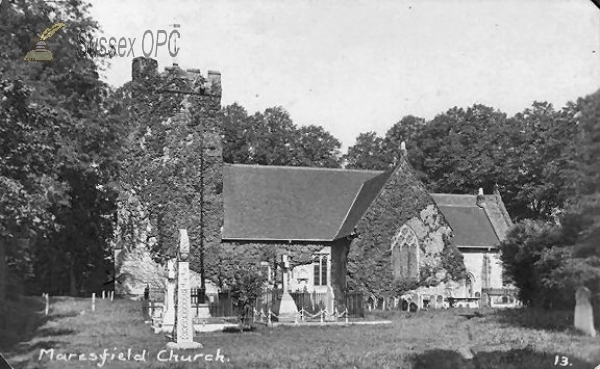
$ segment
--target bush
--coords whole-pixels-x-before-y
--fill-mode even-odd
[[[234,305],[240,310],[240,320],[242,325],[242,329],[252,329],[252,325],[254,309],[254,303],[259,296],[261,295],[266,279],[257,267],[253,266],[248,267],[243,269],[239,269],[235,272],[231,287],[231,295],[234,299]]]

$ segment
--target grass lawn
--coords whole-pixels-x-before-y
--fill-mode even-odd
[[[600,363],[600,337],[593,338],[581,336],[572,329],[572,314],[561,312],[548,313],[523,309],[499,311],[479,310],[480,315],[469,319],[459,314],[476,310],[443,310],[413,313],[380,312],[377,317],[392,320],[392,324],[382,325],[268,327],[260,326],[254,332],[234,333],[206,333],[197,335],[196,340],[205,346],[201,349],[175,353],[179,360],[199,355],[193,363],[177,361],[166,351],[157,356],[169,340],[163,335],[155,335],[142,320],[140,303],[122,300],[96,300],[96,312],[91,311],[90,299],[51,298],[51,315],[44,318],[42,298],[23,298],[21,310],[10,310],[15,317],[7,319],[10,335],[2,332],[0,350],[15,368],[307,368],[524,368],[528,369],[562,367],[591,369]],[[94,359],[92,354],[101,355],[104,350],[108,350],[108,360],[101,366],[101,360],[81,361],[73,355],[70,361],[59,360],[58,354],[82,354],[89,359]],[[128,349],[132,349],[130,360],[119,361],[117,355],[122,351],[127,359]],[[144,362],[134,362],[134,355],[141,355],[145,349]],[[53,360],[50,359],[50,349],[54,349]]]

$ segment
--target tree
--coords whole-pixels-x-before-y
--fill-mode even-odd
[[[11,265],[20,265],[20,271],[35,266],[35,273],[30,273],[45,288],[66,284],[77,285],[74,279],[88,272],[73,269],[89,265],[94,268],[103,261],[110,227],[101,226],[99,232],[74,232],[68,227],[74,224],[105,225],[112,212],[111,203],[114,193],[110,185],[116,169],[116,156],[118,152],[119,121],[107,121],[103,108],[103,103],[109,91],[106,85],[99,80],[100,61],[89,58],[82,58],[77,55],[77,38],[80,30],[97,31],[97,24],[86,14],[90,5],[78,0],[66,2],[48,2],[36,0],[29,2],[21,1],[0,3],[0,39],[3,45],[0,69],[9,82],[19,79],[24,86],[23,91],[29,91],[19,107],[23,113],[22,124],[37,124],[29,128],[42,148],[38,148],[40,155],[50,152],[42,174],[31,171],[26,166],[22,168],[33,181],[38,175],[55,181],[50,187],[61,188],[62,196],[50,196],[44,206],[54,224],[53,231],[38,225],[31,226],[26,237],[30,242],[18,243],[27,246],[27,254],[14,249],[9,255]],[[56,21],[66,22],[68,26],[54,35],[48,44],[56,57],[51,63],[23,63],[23,57],[35,44],[42,31]],[[7,136],[7,142],[27,150],[28,144],[22,141],[24,136]],[[71,271],[71,282],[42,276],[62,275]],[[99,240],[101,244],[98,248],[84,246]],[[46,126],[39,124],[38,116],[45,116]],[[50,265],[51,260],[60,262]],[[26,165],[25,161],[16,165]],[[89,264],[83,260],[93,260]]]
[[[386,160],[384,148],[384,140],[378,136],[375,132],[360,133],[354,145],[348,148],[348,152],[344,157],[346,164],[346,168],[351,169],[385,170],[392,164]]]
[[[419,143],[419,138],[422,131],[426,124],[425,119],[409,115],[404,117],[390,128],[386,133],[383,145],[385,149],[388,161],[393,162],[397,161],[401,153],[400,152],[401,143],[405,142],[408,153],[410,153],[409,158],[414,168],[418,170],[421,165],[420,161],[416,159],[420,157],[421,149]]]
[[[341,168],[341,156],[340,152],[341,142],[320,126],[311,125],[300,127],[297,132],[298,137],[295,149],[297,157],[295,164],[299,166],[316,167],[337,168]]]
[[[341,143],[322,127],[312,126],[295,127],[287,111],[280,107],[269,108],[263,113],[258,112],[249,117],[244,108],[237,104],[233,104],[222,108],[219,117],[224,130],[224,146],[223,155],[224,161],[228,163],[320,167],[340,168],[341,164],[340,151]]]
[[[65,193],[67,187],[65,183],[59,180],[55,168],[60,164],[57,160],[61,142],[55,117],[49,109],[42,109],[32,106],[29,99],[29,92],[19,80],[0,80],[0,258],[0,303],[5,301],[7,270],[6,257],[7,253],[6,248],[8,244],[15,245],[14,241],[20,238],[29,238],[34,231],[43,234],[55,228],[55,220],[49,209],[52,203],[59,203],[67,200]]]

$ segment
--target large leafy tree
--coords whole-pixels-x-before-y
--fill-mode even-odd
[[[355,169],[384,170],[388,168],[391,163],[385,158],[384,140],[380,137],[377,136],[376,132],[369,132],[359,134],[354,145],[348,148],[348,152],[344,157],[346,164],[346,168]]]
[[[90,280],[89,275],[100,266],[106,255],[107,241],[111,232],[108,220],[114,208],[110,204],[115,194],[110,184],[117,167],[119,121],[109,121],[103,109],[103,102],[110,90],[99,79],[100,61],[77,56],[79,31],[95,32],[99,27],[87,14],[89,5],[82,1],[54,2],[35,1],[0,2],[0,39],[2,43],[0,69],[4,83],[14,87],[16,81],[24,87],[7,89],[3,104],[9,104],[11,93],[20,96],[19,104],[13,102],[3,124],[14,124],[18,119],[23,130],[40,142],[38,147],[31,145],[32,138],[17,134],[6,136],[10,144],[18,147],[23,158],[29,157],[23,151],[46,153],[44,172],[38,173],[27,166],[26,160],[15,165],[28,174],[29,181],[53,179],[43,193],[61,192],[61,196],[49,196],[42,209],[49,214],[54,227],[31,226],[27,235],[18,236],[29,241],[17,244],[30,246],[26,253],[13,247],[9,255],[10,263],[18,269],[33,271],[30,275],[34,277],[32,285],[50,292],[60,286],[71,285],[70,293],[74,293]],[[22,61],[25,54],[35,46],[38,37],[45,28],[60,20],[68,25],[48,40],[48,47],[55,54],[52,62],[38,63]],[[51,227],[53,232],[43,232]]]
[[[556,204],[561,204],[562,212],[554,217],[554,222],[523,220],[510,231],[507,239],[501,245],[503,263],[508,274],[520,289],[521,299],[528,304],[552,308],[563,307],[572,307],[574,290],[584,284],[596,293],[600,292],[600,253],[598,249],[600,209],[598,202],[600,168],[597,163],[599,130],[597,124],[600,114],[600,93],[598,92],[585,98],[579,99],[576,104],[569,104],[553,122],[546,125],[548,131],[560,132],[569,139],[559,139],[559,133],[548,134],[555,139],[541,142],[536,152],[546,160],[545,167],[534,172],[547,177],[548,183],[540,190],[552,195],[548,197]],[[549,153],[545,153],[544,149],[558,145]],[[537,118],[533,124],[540,123]]]
[[[30,237],[34,233],[45,233],[56,228],[55,218],[49,210],[51,204],[67,201],[65,194],[66,184],[58,178],[56,169],[61,145],[56,119],[49,109],[41,109],[33,106],[29,98],[29,92],[19,80],[0,80],[0,233],[0,302],[5,301],[7,274],[6,258],[8,245],[17,247],[16,240]],[[8,250],[9,254],[18,255],[20,250]]]
[[[222,108],[219,118],[222,123],[224,132],[224,142],[223,155],[225,163],[297,166],[322,167],[338,168],[341,166],[340,142],[322,127],[312,125],[308,126],[297,127],[293,122],[287,111],[280,107],[267,108],[264,112],[258,112],[250,116],[244,108],[236,103]]]

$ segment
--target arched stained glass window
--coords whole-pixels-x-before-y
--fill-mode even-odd
[[[403,225],[393,239],[391,247],[392,253],[392,265],[394,278],[400,280],[417,279],[419,276],[419,251],[418,239],[414,231],[408,225]]]

